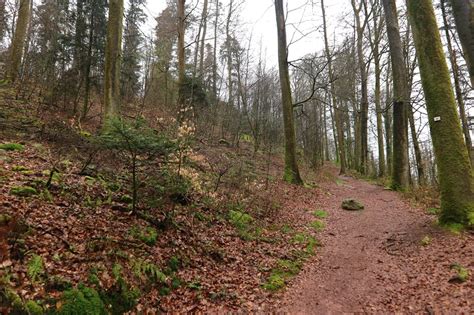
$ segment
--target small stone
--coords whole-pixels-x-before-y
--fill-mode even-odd
[[[364,205],[354,199],[347,199],[343,201],[341,206],[342,208],[342,209],[350,211],[359,211],[364,209]]]

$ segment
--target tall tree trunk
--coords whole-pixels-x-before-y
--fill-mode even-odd
[[[122,40],[123,22],[124,4],[124,0],[109,0],[109,17],[107,27],[107,39],[105,57],[105,99],[104,122],[105,124],[110,119],[118,116],[120,108],[120,84]]]
[[[327,33],[326,11],[325,8],[324,0],[321,0],[321,5],[323,21],[323,27],[325,47],[325,52],[328,65],[328,69],[330,84],[331,103],[334,110],[334,115],[335,126],[337,134],[337,142],[335,143],[336,149],[336,153],[340,162],[340,174],[346,174],[346,166],[345,145],[343,124],[342,113],[341,108],[337,108],[337,103],[335,90],[334,83],[335,79],[332,64],[332,58],[329,47],[329,43]]]
[[[472,161],[471,151],[472,147],[472,142],[468,123],[466,113],[464,100],[459,77],[459,67],[458,67],[456,54],[452,47],[451,38],[449,31],[449,25],[447,19],[445,4],[446,0],[441,0],[441,6],[445,33],[452,71],[454,80],[455,92],[456,97],[459,109],[465,141],[469,156],[471,161]]]
[[[22,59],[24,54],[26,39],[30,17],[31,0],[19,0],[19,10],[18,17],[10,51],[9,64],[6,75],[7,80],[14,82],[17,80],[20,71]]]
[[[202,30],[202,34],[200,47],[199,66],[199,75],[202,80],[203,71],[204,59],[204,53],[206,37],[207,29],[208,8],[208,0],[204,0],[204,4],[203,9],[201,20]]]
[[[215,0],[216,9],[215,10],[214,32],[214,37],[213,58],[213,86],[212,84],[213,90],[213,95],[215,99],[216,105],[218,101],[217,92],[217,42],[218,32],[219,10],[219,4],[220,6],[219,0]]]
[[[391,104],[392,96],[390,86],[391,88],[390,80],[390,76],[391,68],[389,63],[386,75],[385,101],[384,116],[385,129],[386,151],[386,162],[387,166],[386,170],[388,175],[391,176],[392,172],[392,141],[393,137],[392,132],[392,109]]]
[[[185,101],[184,91],[186,78],[185,69],[185,21],[186,17],[185,12],[185,0],[177,0],[177,26],[178,40],[177,44],[178,66],[178,84],[179,88],[178,97],[178,110],[184,110],[186,106]],[[180,111],[180,115],[184,115],[185,113]],[[180,121],[184,117],[179,117]]]
[[[471,80],[471,84],[474,88],[474,2],[471,0],[450,0],[453,9],[453,13],[455,20],[456,26],[459,36],[464,53],[465,58],[468,65],[469,72]]]
[[[408,85],[402,46],[399,29],[397,11],[395,0],[382,0],[383,4],[390,50],[393,79],[393,153],[392,189],[400,190],[406,190],[409,186],[409,171],[408,140],[408,117],[407,117],[409,102]]]
[[[287,56],[287,44],[285,20],[283,4],[283,0],[275,0],[275,7],[277,27],[278,49],[278,56],[282,103],[284,124],[285,144],[285,161],[284,180],[290,183],[299,184],[303,183],[298,169],[296,151],[296,138],[294,122],[294,116],[289,74]]]
[[[226,25],[226,42],[227,58],[228,92],[228,104],[232,107],[234,103],[233,94],[233,90],[232,69],[233,69],[232,62],[232,54],[231,39],[232,39],[230,31],[232,15],[233,13],[233,0],[230,0],[228,13]]]
[[[360,138],[359,146],[359,171],[363,174],[367,174],[368,162],[368,104],[369,106],[368,97],[368,77],[365,60],[364,59],[364,49],[363,42],[364,32],[368,19],[368,15],[362,22],[360,17],[362,6],[365,5],[365,0],[360,0],[360,5],[356,6],[355,0],[351,0],[355,16],[357,40],[357,48],[358,64],[361,81],[361,97],[360,101],[359,128],[359,132],[358,134]]]
[[[441,197],[441,209],[440,222],[447,224],[460,224],[470,227],[474,227],[474,184],[471,167],[459,120],[459,116],[456,109],[456,102],[450,80],[450,76],[445,57],[433,7],[431,0],[408,0],[407,5],[409,18],[413,31],[415,46],[418,55],[421,79],[426,100],[431,135],[438,167]]]

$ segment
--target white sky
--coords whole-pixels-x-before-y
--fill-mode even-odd
[[[310,5],[311,1],[305,0],[286,0],[284,5],[288,5],[289,15],[287,21],[287,32],[288,42],[292,41],[294,42],[289,49],[289,59],[293,60],[301,57],[308,53],[319,51],[323,48],[321,28],[322,24],[320,1],[315,1],[314,8]],[[244,40],[241,45],[246,47],[246,42],[251,35],[253,44],[255,50],[261,40],[263,50],[266,50],[267,60],[269,64],[277,65],[277,54],[276,31],[275,13],[273,4],[273,0],[246,0],[239,17],[241,27],[239,29],[239,38]],[[325,0],[327,20],[329,25],[329,34],[335,37],[328,39],[332,41],[336,40],[344,30],[347,24],[342,21],[341,17],[351,12],[350,0]],[[157,16],[166,6],[166,0],[148,0],[145,11],[149,16],[148,27],[152,27],[156,24],[151,16]],[[224,14],[226,13],[229,0],[221,0],[223,7]],[[187,2],[195,3],[200,0],[188,1]],[[309,35],[303,37],[301,33]],[[214,5],[210,4],[212,11]]]

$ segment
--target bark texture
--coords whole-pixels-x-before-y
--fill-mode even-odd
[[[296,151],[296,137],[294,123],[294,116],[289,74],[287,58],[287,45],[285,21],[283,4],[283,0],[275,0],[275,8],[277,25],[278,45],[278,53],[279,69],[281,90],[285,140],[285,161],[284,180],[290,183],[298,184],[302,184],[302,180],[298,169]]]
[[[454,93],[451,85],[450,76],[445,57],[433,7],[431,0],[407,0],[409,18],[413,31],[415,45],[419,62],[421,79],[426,100],[430,128],[439,175],[441,198],[441,211],[440,222],[447,224],[459,224],[474,227],[474,195],[472,171],[459,120]]]

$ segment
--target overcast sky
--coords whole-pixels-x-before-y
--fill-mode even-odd
[[[315,1],[314,7],[310,6],[311,1],[307,0],[292,0],[284,2],[288,7],[289,14],[287,21],[287,28],[288,40],[293,42],[289,49],[289,59],[292,60],[302,57],[306,54],[321,50],[323,47],[321,24],[322,26],[321,10],[319,1]],[[277,57],[276,26],[273,0],[247,0],[242,8],[239,19],[241,23],[240,36],[246,36],[240,40],[247,40],[252,36],[253,45],[255,48],[260,40],[266,53],[268,63],[277,65]],[[326,0],[327,16],[331,41],[337,40],[345,30],[347,25],[343,18],[350,12],[350,4],[349,0]],[[166,6],[166,0],[148,0],[145,11],[149,16],[148,29],[155,25],[153,17],[158,15]],[[226,12],[229,1],[230,0],[220,0]]]

